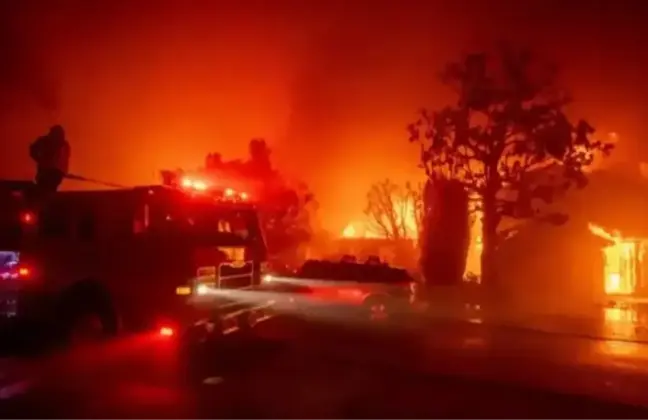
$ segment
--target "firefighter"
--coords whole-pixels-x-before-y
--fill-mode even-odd
[[[52,126],[47,135],[39,137],[30,147],[30,155],[37,165],[37,172],[35,181],[38,189],[44,193],[51,193],[56,192],[61,183],[68,173],[69,162],[70,158],[70,146],[65,137],[65,133],[63,127],[59,125]]]

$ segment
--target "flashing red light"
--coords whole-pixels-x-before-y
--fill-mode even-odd
[[[193,181],[189,178],[185,177],[183,178],[182,178],[180,183],[182,187],[187,188],[191,188],[193,184]]]
[[[30,267],[24,265],[21,263],[13,266],[9,273],[2,274],[2,278],[21,279],[26,279],[32,277],[32,271]]]
[[[192,191],[201,192],[205,192],[211,189],[211,185],[207,181],[200,179],[194,179],[190,177],[182,177],[180,180],[180,186],[184,189]],[[231,200],[236,200],[247,201],[250,197],[248,193],[244,192],[240,192],[232,188],[225,188],[223,191],[223,198]]]
[[[194,181],[192,186],[193,188],[194,189],[198,191],[203,191],[207,190],[207,184],[204,182],[199,180],[195,180],[197,181]]]
[[[209,188],[208,185],[205,181],[197,179],[192,179],[188,177],[185,177],[181,179],[180,185],[184,188],[196,191],[205,191]]]
[[[29,211],[26,211],[22,213],[21,212],[20,219],[22,223],[30,225],[34,223],[36,219],[36,217],[34,213]]]
[[[162,336],[166,337],[170,337],[174,335],[174,332],[173,328],[166,326],[160,328],[159,333]]]

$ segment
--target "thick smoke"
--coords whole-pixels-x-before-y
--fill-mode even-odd
[[[353,87],[366,78],[368,69],[367,48],[371,42],[367,37],[358,34],[358,24],[351,15],[334,15],[321,26],[312,32],[310,41],[295,72],[296,76],[289,89],[290,101],[290,115],[286,135],[289,143],[299,145],[301,151],[313,159],[302,159],[303,162],[327,164],[322,153],[330,146],[336,147],[340,145],[340,137],[349,126],[357,123],[353,117],[358,98],[354,97]],[[324,155],[331,155],[339,150],[329,150]]]
[[[20,2],[2,2],[0,9],[0,57],[2,57],[2,64],[0,68],[0,89],[3,93],[0,102],[0,111],[4,111],[20,103],[26,103],[40,108],[48,112],[56,112],[60,106],[58,85],[56,79],[54,70],[48,65],[45,52],[38,44],[38,40],[44,35],[40,28],[29,25],[33,22],[23,18],[23,11],[17,9],[16,4]]]

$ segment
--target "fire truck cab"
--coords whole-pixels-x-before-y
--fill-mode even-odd
[[[98,191],[63,191],[46,198],[33,196],[33,183],[1,181],[0,186],[0,315],[5,319],[45,320],[69,335],[92,324],[104,335],[112,335],[124,330],[158,329],[163,335],[171,335],[176,328],[192,325],[212,318],[231,319],[227,329],[239,329],[242,318],[253,324],[267,315],[268,302],[262,298],[244,299],[240,296],[259,287],[266,255],[266,249],[254,206],[246,203],[217,200],[210,196],[194,195],[182,190],[158,185]],[[240,294],[226,294],[236,289]]]

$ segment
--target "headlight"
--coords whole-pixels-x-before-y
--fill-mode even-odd
[[[262,276],[262,281],[265,283],[269,283],[273,281],[273,276],[269,274],[266,274]]]
[[[270,271],[269,264],[267,261],[262,261],[260,264],[260,273],[263,275],[269,272]]]
[[[207,285],[203,284],[199,284],[196,288],[196,293],[197,295],[202,296],[209,294],[211,288]]]

